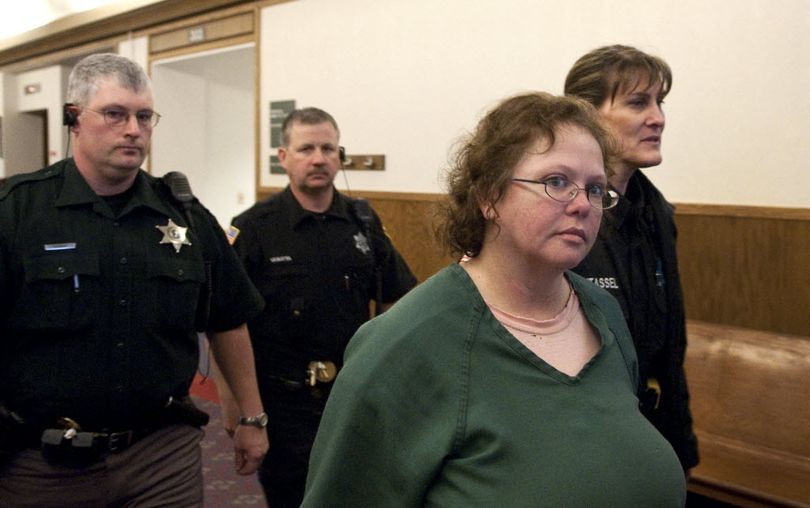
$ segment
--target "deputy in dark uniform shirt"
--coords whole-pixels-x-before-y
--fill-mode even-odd
[[[315,107],[292,112],[282,126],[282,141],[278,156],[290,179],[290,185],[282,192],[254,206],[234,219],[235,248],[251,278],[267,302],[264,313],[248,322],[253,343],[261,394],[270,419],[268,428],[271,447],[258,475],[270,505],[276,508],[301,505],[309,453],[334,375],[341,366],[344,349],[357,328],[369,319],[369,301],[380,298],[383,311],[416,284],[414,277],[383,231],[379,218],[370,208],[337,192],[332,184],[339,165],[338,127],[331,115]]]
[[[177,200],[165,181],[152,177],[139,168],[147,152],[153,127],[157,124],[149,82],[141,67],[115,54],[99,54],[81,60],[70,75],[66,116],[75,155],[37,172],[10,177],[0,191],[0,401],[5,411],[4,454],[0,468],[0,503],[4,506],[144,506],[198,506],[203,502],[199,443],[202,436],[200,414],[185,401],[199,361],[197,331],[208,330],[214,357],[233,387],[241,413],[248,417],[262,413],[246,324],[264,305],[212,215],[196,199]],[[253,473],[267,449],[266,432],[258,427],[245,427],[236,434],[236,466],[241,474]]]
[[[693,429],[684,364],[686,345],[685,313],[676,252],[676,232],[673,207],[639,169],[658,165],[662,162],[661,143],[666,120],[661,104],[671,88],[672,76],[668,63],[629,46],[614,45],[596,49],[581,57],[570,70],[565,83],[565,93],[585,99],[597,108],[602,119],[618,142],[618,157],[610,167],[609,184],[622,195],[617,207],[606,211],[597,239],[590,253],[575,270],[615,296],[621,305],[637,350],[641,384],[639,391],[642,412],[670,443],[687,472],[698,463],[697,441]]]

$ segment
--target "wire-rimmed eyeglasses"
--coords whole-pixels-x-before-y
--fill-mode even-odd
[[[542,184],[547,195],[556,201],[565,203],[574,200],[580,191],[585,191],[590,205],[594,208],[601,210],[610,209],[617,205],[619,198],[619,194],[615,191],[598,184],[590,184],[583,188],[577,187],[573,182],[561,177],[552,177],[542,180],[535,180],[519,178],[512,178],[512,182],[520,182],[534,184]]]
[[[159,122],[161,115],[152,110],[142,110],[132,113],[123,108],[111,107],[100,110],[84,107],[83,110],[88,110],[101,115],[104,119],[107,125],[114,126],[120,126],[125,124],[129,121],[130,115],[134,115],[138,123],[141,128],[154,128]]]

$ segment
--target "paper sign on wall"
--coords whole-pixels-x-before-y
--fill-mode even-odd
[[[269,162],[270,174],[285,174],[284,168],[280,165],[278,157],[275,155],[271,155]]]
[[[270,101],[270,148],[276,148],[280,146],[281,142],[282,125],[284,120],[295,108],[295,100],[286,100],[282,101]],[[271,166],[271,173],[274,173]]]

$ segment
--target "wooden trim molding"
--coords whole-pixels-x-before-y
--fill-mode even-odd
[[[354,190],[350,192],[340,191],[344,194],[350,194],[355,197],[363,197],[369,199],[374,199],[398,201],[438,202],[445,198],[445,194],[431,193],[395,192],[381,191]],[[257,201],[263,199],[283,190],[286,187],[262,187],[257,193]]]
[[[742,218],[810,221],[810,208],[801,208],[737,205],[697,204],[690,203],[674,203],[676,216],[693,216],[726,217]],[[422,193],[355,190],[351,192],[361,197],[401,201],[442,201],[445,197],[444,193]],[[259,190],[257,197],[260,199],[283,189],[283,187],[264,187]]]
[[[19,62],[46,55],[71,47],[78,46],[167,23],[176,20],[248,2],[250,0],[129,0],[65,17],[19,36],[0,41],[0,68]]]
[[[205,22],[191,22],[178,29],[151,34],[149,38],[149,50],[150,54],[181,48],[191,48],[208,43],[222,41],[241,36],[247,36],[252,40],[255,26],[253,10]]]
[[[722,217],[754,218],[763,219],[795,220],[806,221],[810,220],[810,208],[801,208],[735,205],[700,204],[683,203],[675,205],[677,215],[694,215]]]
[[[675,218],[679,231],[678,246],[679,262],[687,318],[772,332],[810,336],[810,324],[805,317],[804,309],[810,308],[810,266],[807,262],[807,254],[810,250],[810,210],[770,207],[677,204]],[[368,199],[383,221],[391,237],[419,280],[424,280],[452,261],[435,242],[432,227],[437,204],[446,198],[443,194],[353,190],[351,195]],[[282,188],[263,188],[257,193],[260,200]]]
[[[262,123],[262,99],[261,95],[262,61],[262,52],[261,43],[262,37],[261,33],[262,21],[262,6],[254,3],[254,38],[255,42],[254,63],[255,68],[254,79],[254,141],[253,145],[254,155],[254,188],[258,191],[261,187],[262,163],[261,165],[262,141],[261,127]]]
[[[92,53],[107,52],[116,52],[118,44],[127,38],[123,36],[116,36],[97,40],[84,44],[54,51],[50,53],[34,57],[17,62],[1,68],[0,71],[6,72],[12,74],[16,74],[32,70],[59,64],[71,66],[81,58]]]

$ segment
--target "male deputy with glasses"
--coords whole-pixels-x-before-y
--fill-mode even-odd
[[[383,311],[415,285],[416,280],[384,232],[380,220],[365,201],[353,199],[337,191],[332,184],[341,164],[338,126],[331,115],[317,107],[294,110],[284,121],[278,157],[289,178],[289,186],[283,191],[257,204],[234,219],[235,248],[267,304],[262,314],[248,323],[254,346],[261,395],[269,416],[270,451],[259,471],[259,477],[270,506],[274,508],[299,507],[302,501],[309,454],[332,383],[340,370],[346,344],[360,326],[370,318],[369,303],[374,299]],[[236,426],[237,418],[220,390],[228,429]]]
[[[203,494],[199,441],[208,416],[192,404],[187,394],[198,364],[198,331],[207,331],[215,358],[234,393],[239,410],[248,420],[263,415],[246,321],[261,310],[263,301],[248,279],[215,219],[190,193],[184,181],[154,178],[140,169],[159,115],[154,111],[150,84],[142,68],[129,60],[111,53],[86,57],[75,66],[69,78],[65,122],[69,127],[74,156],[39,171],[11,177],[0,190],[0,505],[17,507],[158,506],[202,506]],[[264,427],[247,425],[239,427],[234,438],[238,473],[254,473],[269,446]]]

